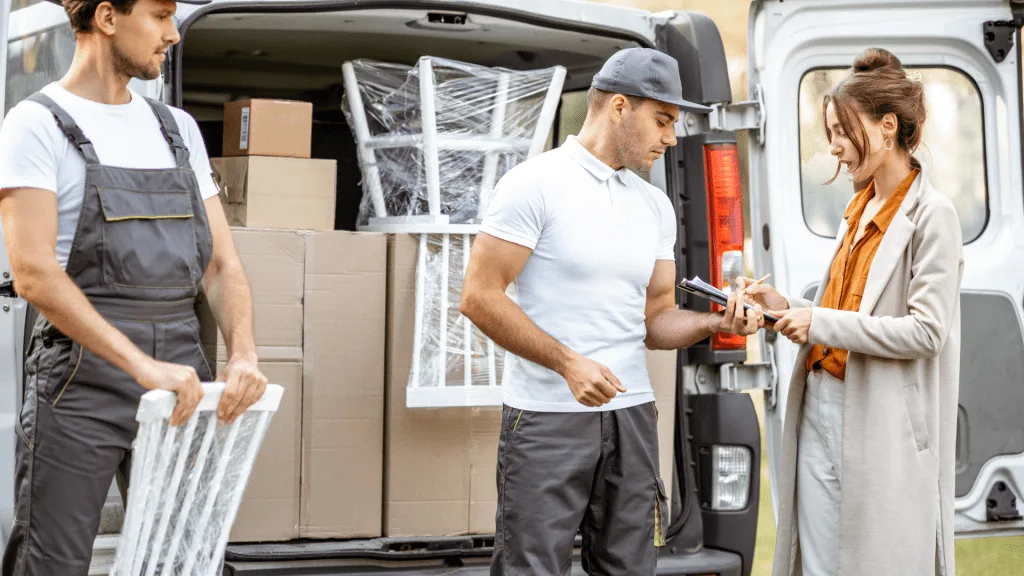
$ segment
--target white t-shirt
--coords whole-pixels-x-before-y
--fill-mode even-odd
[[[647,288],[657,260],[673,260],[676,231],[674,210],[666,194],[627,169],[613,170],[585,149],[575,138],[570,137],[562,146],[527,161],[510,170],[497,185],[479,231],[533,249],[514,285],[514,299],[532,321],[565,346],[609,368],[627,390],[600,408],[589,408],[577,402],[564,378],[552,370],[508,353],[506,357],[502,387],[505,404],[518,409],[549,412],[577,412],[626,408],[655,400],[647,371],[645,313]]]
[[[34,102],[24,101],[14,107],[4,119],[0,132],[0,190],[27,187],[53,191],[57,194],[58,222],[56,256],[61,266],[66,267],[80,213],[85,184],[85,159],[59,128],[51,111]],[[82,98],[53,83],[42,89],[42,93],[50,97],[73,118],[93,145],[100,162],[105,165],[127,168],[155,169],[176,167],[176,162],[171,148],[163,136],[156,114],[142,96],[131,91],[132,101],[122,105],[107,105]],[[195,173],[204,200],[218,194],[218,189],[214,182],[206,148],[195,120],[185,112],[172,106],[171,110],[190,155],[190,163]]]

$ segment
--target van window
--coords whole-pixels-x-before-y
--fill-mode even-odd
[[[983,110],[979,91],[969,76],[959,70],[948,68],[914,68],[924,84],[928,112],[922,143],[916,155],[929,168],[931,184],[954,202],[960,219],[964,242],[968,243],[980,236],[987,222],[988,206],[985,160]],[[842,174],[830,185],[824,184],[835,173],[837,161],[830,155],[824,129],[822,105],[824,96],[848,73],[847,69],[818,69],[807,72],[801,80],[799,94],[799,135],[802,203],[804,219],[809,229],[819,236],[834,237],[846,206],[853,194],[851,178]]]
[[[69,69],[75,50],[75,39],[70,23],[68,23],[8,43],[6,89],[4,116],[15,105],[48,84],[60,79]],[[16,4],[21,0],[14,0]]]

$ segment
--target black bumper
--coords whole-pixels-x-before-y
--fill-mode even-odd
[[[269,554],[261,554],[256,546],[233,546],[234,556],[248,556],[246,561],[230,560],[225,567],[224,576],[436,576],[489,576],[488,558],[478,549],[473,557],[443,560],[385,559],[372,560],[351,558],[346,560],[318,559],[271,559]],[[705,549],[692,554],[680,555],[663,554],[659,558],[657,572],[658,576],[695,576],[699,575],[742,576],[742,558],[734,553],[709,549]],[[577,554],[573,564],[572,576],[585,576]],[[265,556],[265,560],[253,561],[255,556]],[[362,565],[352,565],[357,562]]]

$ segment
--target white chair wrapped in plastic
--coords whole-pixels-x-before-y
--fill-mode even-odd
[[[559,105],[566,71],[562,66],[526,71],[486,67],[424,55],[414,67],[358,59],[343,65],[345,90],[344,111],[355,136],[364,192],[358,222],[359,230],[418,234],[420,246],[416,280],[414,350],[406,398],[406,407],[501,406],[502,399],[500,384],[503,352],[458,312],[462,282],[473,236],[477,233],[497,180],[512,167],[544,151],[550,140],[550,131]]]
[[[137,415],[140,429],[133,446],[133,456],[126,514],[111,576],[219,576],[228,539],[250,473],[269,424],[280,403],[283,390],[280,385],[268,385],[263,397],[230,425],[218,426],[216,411],[225,385],[220,383],[204,384],[204,396],[190,420],[182,426],[173,427],[168,424],[176,402],[176,395],[165,390],[150,391],[142,397]]]

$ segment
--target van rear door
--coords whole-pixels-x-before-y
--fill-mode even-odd
[[[823,95],[844,76],[854,57],[870,46],[890,48],[925,83],[928,120],[919,157],[931,167],[931,182],[955,202],[962,225],[966,263],[962,286],[962,354],[956,465],[956,531],[959,536],[1024,534],[1020,497],[1024,496],[1024,334],[1022,327],[1024,282],[1024,197],[1021,178],[1020,49],[1020,5],[1006,0],[980,0],[968,3],[936,0],[909,0],[898,5],[886,0],[756,0],[752,3],[748,44],[750,91],[762,90],[769,115],[762,146],[750,145],[754,263],[758,274],[770,273],[783,292],[811,297],[833,251],[837,225],[854,188],[851,181],[842,175],[833,185],[824,184],[836,170],[836,161],[829,155],[821,119]],[[772,475],[777,471],[782,413],[797,348],[783,338],[773,344],[779,373],[776,404],[768,409],[766,429]]]

